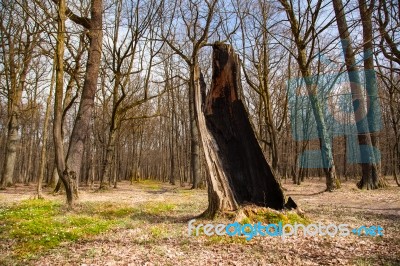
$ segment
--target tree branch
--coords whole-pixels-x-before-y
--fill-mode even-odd
[[[91,28],[90,19],[86,17],[81,17],[75,14],[67,7],[66,6],[66,11],[65,13],[68,18],[77,24],[81,25],[82,26],[87,29],[89,29]],[[59,4],[59,0],[51,0],[57,5]]]

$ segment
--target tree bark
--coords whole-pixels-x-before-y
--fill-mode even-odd
[[[237,210],[239,206],[234,196],[234,191],[230,188],[229,179],[223,167],[223,162],[219,156],[218,151],[218,145],[207,127],[205,117],[202,111],[202,102],[201,91],[204,91],[206,86],[202,77],[198,66],[196,66],[194,70],[195,92],[195,103],[198,125],[206,161],[208,167],[209,175],[207,175],[208,193],[208,207],[204,214],[206,217],[210,217],[212,218],[220,212]]]
[[[55,72],[53,69],[52,74],[50,86],[50,90],[46,103],[46,109],[43,128],[43,137],[40,158],[37,188],[37,196],[38,198],[42,198],[42,183],[44,176],[44,172],[46,164],[47,144],[48,134],[48,130],[47,130],[50,118],[50,108],[51,102],[53,95],[53,89],[55,78]]]
[[[368,158],[370,161],[361,160],[360,164],[362,169],[362,175],[363,185],[359,188],[365,187],[368,189],[376,189],[379,185],[373,180],[378,180],[378,168],[376,163],[372,143],[371,136],[369,132],[369,122],[367,119],[367,108],[361,85],[361,81],[359,75],[359,70],[356,64],[356,61],[348,28],[343,5],[341,0],[333,0],[333,5],[335,12],[338,29],[340,36],[345,59],[346,66],[350,83],[354,114],[357,128],[358,138],[358,142],[360,149],[360,154],[365,153],[361,156]]]
[[[196,122],[195,103],[194,101],[195,97],[195,80],[197,73],[195,73],[196,69],[199,69],[197,59],[194,59],[194,64],[190,65],[189,92],[189,111],[190,133],[190,149],[191,153],[190,158],[190,166],[191,174],[193,182],[192,189],[199,188],[201,176],[200,173],[200,159],[199,155],[200,149],[200,142],[199,131],[198,126]]]
[[[5,67],[7,77],[8,74],[10,81],[9,80],[8,110],[8,118],[9,116],[5,153],[5,157],[1,179],[0,188],[4,188],[12,185],[17,154],[18,146],[20,142],[18,131],[20,125],[19,121],[20,111],[20,106],[26,78],[28,74],[33,54],[32,47],[36,45],[36,38],[38,33],[33,34],[31,33],[26,33],[26,41],[22,42],[22,44],[17,44],[24,47],[22,51],[16,50],[14,46],[17,45],[16,41],[11,34],[4,34],[3,38],[8,41],[9,50],[8,61],[9,66]],[[23,52],[22,62],[15,62],[15,54]],[[19,77],[17,76],[20,71]]]
[[[75,190],[77,189],[80,172],[87,133],[89,129],[90,120],[94,105],[94,99],[97,88],[97,84],[99,69],[101,61],[102,43],[102,17],[103,13],[102,0],[93,0],[92,3],[89,35],[90,43],[86,68],[85,79],[83,87],[81,99],[77,115],[71,136],[71,138],[66,160],[66,168],[64,172],[68,174],[68,178],[73,185]]]
[[[10,121],[8,125],[8,132],[6,142],[6,152],[3,170],[1,186],[3,188],[11,186],[13,183],[13,177],[16,159],[16,156],[19,139],[18,134],[18,115],[15,111],[10,117]]]
[[[285,0],[279,0],[282,5],[285,9],[286,14],[290,24],[292,33],[294,37],[297,50],[297,55],[296,59],[299,65],[300,70],[306,86],[315,120],[320,144],[321,155],[326,179],[326,191],[332,191],[340,187],[340,181],[337,179],[334,161],[332,152],[332,148],[327,129],[325,118],[322,111],[322,106],[320,101],[318,98],[317,86],[313,81],[310,65],[311,59],[310,54],[307,58],[307,43],[304,36],[302,36],[301,26],[294,11],[292,6]],[[315,28],[315,20],[312,25],[306,30],[309,34]],[[319,0],[316,5],[316,9],[317,15],[322,1]]]
[[[363,58],[365,78],[365,83],[369,105],[367,112],[368,126],[368,131],[370,135],[372,146],[377,150],[379,150],[379,139],[378,132],[380,128],[380,123],[379,119],[380,108],[378,96],[378,90],[373,58],[373,44],[372,13],[374,6],[375,0],[371,0],[368,6],[365,0],[359,0],[359,7],[363,31],[363,46],[364,58]],[[361,179],[357,184],[358,188],[376,189],[380,187],[384,187],[385,183],[381,177],[380,162],[377,162],[375,167],[370,170],[371,174],[367,176],[363,175]],[[376,159],[373,152],[370,157],[377,161],[378,161],[378,157]]]
[[[109,131],[109,137],[107,142],[106,153],[103,163],[102,170],[100,178],[100,189],[108,189],[111,180],[112,168],[113,158],[115,155],[115,149],[116,133],[116,128],[113,128]],[[112,128],[113,126],[114,124],[112,121]]]
[[[213,72],[211,89],[207,96],[202,115],[201,91],[205,91],[205,84],[198,66],[195,70],[195,104],[199,129],[209,173],[208,177],[209,205],[205,214],[212,217],[219,212],[236,210],[239,206],[247,203],[279,209],[283,209],[285,205],[285,198],[282,190],[263,154],[255,135],[246,110],[241,100],[240,67],[239,59],[230,46],[223,44],[213,44]]]
[[[89,129],[90,120],[94,104],[94,99],[97,87],[97,83],[99,68],[101,62],[102,42],[102,30],[103,0],[91,0],[91,18],[82,18],[74,16],[69,9],[69,18],[88,29],[88,35],[90,42],[86,67],[85,79],[78,111],[75,121],[70,140],[68,152],[65,161],[62,146],[62,118],[63,64],[65,21],[66,7],[65,0],[53,0],[59,5],[59,24],[57,48],[57,67],[58,67],[56,83],[57,85],[56,94],[54,132],[54,138],[56,150],[57,170],[66,190],[68,205],[73,206],[74,198],[78,196],[78,181],[82,164],[82,160],[87,133]]]
[[[62,127],[63,99],[64,71],[64,66],[63,62],[64,54],[65,28],[65,19],[66,21],[65,11],[66,9],[65,0],[60,0],[58,3],[58,23],[57,42],[55,63],[56,67],[56,82],[55,97],[54,112],[53,131],[53,135],[55,150],[55,161],[58,173],[58,175],[63,183],[66,193],[68,205],[72,205],[73,201],[73,197],[71,188],[68,176],[64,177],[65,163]],[[60,188],[61,183],[57,183],[56,190]]]

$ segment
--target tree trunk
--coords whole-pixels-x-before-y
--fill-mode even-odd
[[[29,181],[31,173],[32,165],[33,144],[34,140],[33,131],[32,127],[34,126],[32,125],[31,124],[27,130],[27,131],[29,135],[28,140],[28,147],[25,146],[25,150],[27,153],[27,157],[25,161],[26,166],[25,167],[25,171],[22,171],[22,173],[24,185],[29,185]]]
[[[332,191],[340,187],[340,183],[336,176],[335,166],[333,158],[331,141],[330,141],[327,129],[325,118],[322,111],[322,106],[320,101],[318,98],[317,86],[313,81],[310,64],[309,63],[311,59],[308,55],[307,48],[307,44],[302,35],[301,25],[298,20],[294,10],[287,0],[279,0],[284,8],[290,23],[292,33],[294,37],[298,53],[296,59],[299,65],[300,70],[306,86],[315,120],[320,144],[320,148],[324,171],[326,176],[326,191]],[[313,23],[310,27],[316,27]],[[322,2],[319,0],[317,6]]]
[[[57,168],[57,167],[58,166],[54,165],[50,180],[48,187],[49,185],[51,188],[55,189],[58,183],[59,179]],[[56,193],[59,192],[54,190],[54,193]]]
[[[73,204],[73,197],[70,183],[68,177],[68,172],[65,172],[65,164],[63,141],[62,126],[63,101],[64,69],[63,61],[64,53],[65,27],[65,22],[66,18],[65,15],[66,9],[65,0],[60,0],[58,4],[58,23],[57,42],[55,62],[56,68],[56,85],[55,96],[53,130],[54,141],[55,151],[55,160],[59,177],[60,177],[64,185],[67,197],[67,201],[70,206]],[[59,190],[61,184],[58,181],[55,191]],[[64,177],[64,172],[66,175]]]
[[[94,104],[94,99],[97,88],[97,84],[99,69],[101,61],[102,43],[102,17],[103,13],[102,0],[92,0],[89,37],[90,41],[85,77],[80,104],[72,133],[66,161],[66,170],[71,180],[74,176],[78,179],[80,175],[80,171],[82,162],[82,158],[87,134]],[[77,179],[72,184],[77,188]]]
[[[203,215],[213,218],[216,214],[220,212],[237,210],[239,206],[234,196],[234,192],[229,183],[229,178],[225,172],[223,162],[218,153],[218,145],[207,127],[205,117],[202,111],[202,102],[201,91],[204,91],[206,86],[202,78],[199,67],[197,65],[194,70],[195,88],[195,104],[197,117],[197,121],[206,161],[210,175],[207,175],[208,193],[208,208]]]
[[[310,67],[306,67],[306,50],[299,47],[299,55],[298,60],[300,67],[301,72],[305,82],[311,105],[311,107],[316,123],[319,140],[322,159],[324,172],[326,177],[326,191],[332,191],[340,187],[340,183],[336,175],[335,165],[334,163],[331,142],[329,138],[326,124],[324,116],[322,111],[322,107],[317,95],[318,95],[315,84],[313,84],[311,72],[309,68]]]
[[[194,64],[190,66],[189,95],[189,109],[190,131],[190,149],[191,153],[190,158],[190,167],[192,179],[193,183],[192,188],[193,189],[199,188],[200,180],[201,177],[200,172],[200,156],[199,158],[200,147],[199,130],[196,121],[195,105],[194,101],[195,97],[195,85],[196,87],[195,80],[196,76],[195,69],[199,68],[198,64],[195,58]]]
[[[241,100],[240,68],[238,56],[234,52],[231,46],[223,44],[213,44],[213,66],[212,87],[207,96],[204,109],[204,117],[201,111],[201,91],[205,91],[205,85],[198,67],[194,68],[196,89],[195,100],[197,115],[197,120],[203,145],[209,173],[208,178],[209,204],[205,214],[212,217],[218,212],[236,210],[241,205],[249,203],[279,209],[285,208],[285,200],[283,192],[263,154],[256,138],[245,108]]]
[[[62,139],[62,113],[63,65],[65,22],[65,16],[66,12],[65,0],[58,0],[59,12],[59,25],[57,47],[57,82],[55,110],[54,135],[56,151],[56,156],[58,172],[66,190],[68,205],[73,206],[74,197],[78,197],[78,181],[81,169],[86,137],[89,129],[90,120],[94,104],[94,99],[97,88],[97,83],[99,68],[101,62],[102,42],[102,30],[103,0],[91,0],[91,18],[82,20],[70,16],[70,18],[88,29],[88,35],[90,42],[86,67],[85,79],[78,111],[75,121],[71,136],[68,152],[65,161],[63,156]]]
[[[169,181],[171,185],[175,185],[176,184],[175,175],[175,167],[176,155],[175,157],[176,149],[176,141],[175,143],[176,130],[175,123],[176,119],[175,102],[175,98],[174,91],[168,80],[169,76],[167,76],[167,86],[166,84],[168,91],[168,107],[170,111],[171,109],[170,130],[170,134],[168,135],[169,147],[169,154],[170,158],[169,162],[170,168],[169,177]]]
[[[54,82],[55,78],[55,73],[53,69],[52,74],[52,76],[50,86],[50,90],[46,103],[46,109],[43,128],[43,137],[41,150],[39,168],[37,188],[37,196],[38,198],[42,198],[42,183],[44,175],[44,172],[46,164],[46,154],[47,148],[48,130],[47,130],[49,122],[50,116],[50,107],[52,98]]]
[[[360,158],[360,163],[362,170],[362,183],[357,184],[360,188],[365,187],[368,189],[374,189],[379,186],[373,182],[377,179],[378,169],[376,160],[369,131],[369,122],[367,119],[367,111],[366,104],[361,87],[361,83],[355,57],[344,11],[344,8],[341,0],[333,0],[333,4],[336,16],[337,23],[345,59],[346,66],[348,74],[352,96],[354,114],[357,128],[358,137],[358,141],[361,156],[366,159]]]
[[[364,56],[363,60],[364,64],[365,83],[369,105],[367,112],[368,126],[368,131],[370,135],[372,146],[375,150],[379,151],[379,139],[378,132],[380,129],[380,108],[378,96],[378,91],[373,58],[373,44],[372,13],[374,6],[374,0],[370,0],[370,5],[368,6],[365,0],[359,0],[359,6],[363,32],[363,46]],[[366,176],[363,175],[357,186],[360,188],[374,189],[386,186],[382,178],[381,179],[380,160],[374,154],[372,149],[371,157],[375,162],[376,166],[369,170],[371,174]]]
[[[110,183],[112,171],[112,166],[114,154],[115,146],[116,133],[116,129],[115,128],[111,128],[109,132],[109,136],[106,149],[106,154],[103,162],[102,171],[100,177],[101,178],[100,183],[100,189],[108,189]]]
[[[9,40],[10,44],[9,60],[10,82],[11,86],[9,94],[8,112],[9,118],[8,125],[8,129],[6,141],[5,157],[1,181],[0,188],[4,188],[13,184],[13,179],[18,146],[20,142],[18,132],[19,126],[20,104],[23,90],[25,86],[25,82],[29,69],[32,58],[32,50],[33,43],[31,40],[31,36],[29,33],[26,37],[26,42],[24,45],[22,69],[19,69],[14,61],[14,42]],[[21,70],[18,83],[17,82],[17,72]]]
[[[8,131],[6,143],[6,154],[3,169],[2,179],[1,186],[3,188],[13,185],[13,177],[16,159],[16,156],[19,139],[18,134],[18,115],[15,113],[11,115],[11,117],[8,126]]]

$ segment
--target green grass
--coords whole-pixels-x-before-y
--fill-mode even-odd
[[[372,266],[376,265],[389,266],[397,266],[399,265],[398,260],[395,260],[391,261],[390,259],[386,261],[380,261],[376,259],[378,258],[358,258],[354,260],[353,263],[358,266]]]
[[[150,233],[153,238],[157,239],[161,239],[169,236],[169,232],[164,228],[159,226],[152,226],[150,229]]]
[[[149,202],[151,203],[144,204],[143,207],[144,212],[149,213],[147,214],[155,215],[164,213],[169,212],[175,210],[177,206],[173,204],[161,202]]]
[[[360,258],[358,258],[358,259],[354,261],[355,265],[360,266],[373,266],[374,264],[373,262],[368,259]]]
[[[195,191],[191,189],[187,189],[182,188],[178,189],[177,188],[177,193],[181,194],[185,196],[190,196],[195,194]]]
[[[64,242],[75,241],[79,239],[86,239],[115,227],[122,226],[130,220],[130,215],[137,210],[133,208],[111,203],[87,203],[79,205],[72,211],[67,211],[61,203],[47,200],[27,200],[16,204],[5,206],[0,206],[0,241],[12,243],[11,252],[4,257],[0,258],[0,264],[9,261],[33,258],[40,253],[55,247]]]
[[[162,187],[162,183],[159,181],[148,179],[143,180],[135,181],[134,183],[138,184],[142,187],[146,189],[155,190],[160,190]]]

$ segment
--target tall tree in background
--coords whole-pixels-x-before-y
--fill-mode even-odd
[[[279,65],[283,60],[287,53],[283,52],[274,54],[272,50],[278,46],[277,44],[272,44],[272,38],[269,32],[269,25],[272,14],[275,11],[269,2],[261,0],[250,1],[243,5],[243,9],[238,5],[238,14],[240,21],[241,31],[243,70],[247,84],[257,93],[260,99],[259,129],[258,138],[264,145],[264,150],[270,154],[272,167],[276,174],[278,170],[280,151],[278,144],[278,133],[281,129],[287,114],[287,101],[279,105],[279,109],[282,109],[282,117],[275,117],[276,111],[274,113],[275,106],[272,99],[273,92],[277,94],[273,87],[273,78],[277,77],[277,72],[282,71]],[[288,98],[284,97],[285,101]]]
[[[400,28],[398,26],[400,23],[400,18],[399,14],[400,10],[400,4],[393,1],[387,1],[379,0],[378,7],[374,17],[377,22],[380,36],[377,41],[379,49],[388,62],[382,62],[383,60],[379,56],[379,52],[376,56],[376,61],[379,76],[387,91],[388,95],[388,101],[391,120],[390,122],[394,135],[394,145],[392,161],[393,171],[397,183],[400,187],[400,183],[397,171],[400,171],[400,132],[399,128],[400,122],[400,116],[398,115],[400,112],[398,100],[400,99],[399,81],[400,70],[398,66],[400,65],[400,51],[398,47],[398,37],[400,32]]]
[[[332,191],[340,187],[340,181],[337,179],[330,138],[328,133],[325,119],[323,113],[321,101],[318,97],[317,87],[313,80],[311,68],[311,63],[314,57],[312,55],[317,39],[318,32],[316,24],[323,0],[319,0],[315,3],[308,2],[306,9],[308,13],[304,16],[309,16],[309,19],[304,17],[303,19],[308,20],[304,23],[306,28],[303,28],[303,23],[300,25],[295,13],[292,0],[279,0],[285,12],[290,25],[291,31],[293,35],[297,50],[297,55],[294,56],[296,59],[306,86],[312,109],[316,123],[318,135],[320,143],[320,147],[324,169],[326,177],[326,191]]]
[[[400,53],[398,37],[400,32],[400,18],[399,14],[400,10],[400,3],[395,1],[387,1],[379,0],[378,7],[375,12],[374,19],[377,22],[380,38],[375,39],[379,44],[375,44],[379,49],[375,55],[378,72],[379,77],[388,93],[389,99],[388,103],[389,107],[391,123],[390,122],[394,135],[394,143],[393,156],[388,158],[393,167],[393,174],[398,185],[400,187],[400,182],[398,178],[398,171],[400,171],[400,132],[399,128],[400,122],[399,115],[399,105],[398,101],[400,92],[399,88],[400,62]],[[382,60],[384,58],[387,60]]]
[[[367,116],[368,120],[368,132],[370,133],[372,145],[376,150],[379,150],[379,132],[381,127],[380,114],[380,105],[378,97],[378,89],[376,75],[374,66],[373,49],[373,38],[372,15],[375,5],[375,0],[370,0],[369,4],[364,0],[359,0],[359,7],[362,24],[363,34],[363,57],[365,84],[369,104]],[[373,171],[372,175],[362,176],[361,180],[356,184],[360,188],[374,189],[385,186],[384,180],[380,177],[381,174],[380,163],[371,169]],[[379,159],[374,157],[372,153],[370,158],[374,158],[376,161]]]
[[[55,79],[55,70],[53,65],[53,67],[49,91],[49,94],[46,101],[46,107],[44,121],[43,126],[42,141],[42,145],[40,154],[39,169],[38,173],[37,190],[37,197],[39,198],[43,198],[42,193],[42,182],[43,182],[46,163],[47,148],[48,136],[48,128],[50,119],[50,115],[51,111],[50,111],[53,94]]]
[[[189,68],[189,99],[190,133],[190,146],[191,150],[190,167],[191,173],[193,180],[193,184],[192,188],[198,188],[201,180],[200,169],[200,146],[199,131],[197,127],[194,100],[195,76],[195,69],[199,67],[199,55],[200,51],[207,43],[210,33],[211,25],[215,12],[215,8],[218,0],[205,1],[205,6],[203,1],[193,0],[175,1],[169,6],[173,10],[170,16],[169,27],[162,32],[162,39],[169,45],[171,49],[183,59]],[[187,26],[183,29],[187,39],[186,43],[180,45],[178,40],[172,38],[178,35],[177,29],[173,29],[173,25],[180,20]],[[167,10],[167,1],[164,5],[164,10]]]
[[[79,17],[66,7],[65,0],[52,0],[58,5],[58,25],[57,52],[57,67],[55,111],[55,116],[53,126],[54,142],[56,153],[57,170],[66,190],[68,204],[73,206],[74,196],[77,197],[77,183],[80,173],[86,137],[88,131],[94,103],[94,99],[97,88],[97,83],[102,51],[102,39],[103,35],[102,28],[103,4],[103,0],[91,0],[91,18]],[[73,127],[66,159],[64,156],[62,133],[62,109],[63,87],[63,63],[64,45],[65,19],[66,14],[73,21],[88,30],[88,36],[90,41],[86,69],[85,79],[78,111]]]
[[[19,145],[19,133],[21,106],[21,101],[24,89],[25,89],[27,76],[35,53],[33,50],[38,43],[41,28],[38,22],[31,21],[29,15],[25,12],[21,12],[24,16],[20,18],[8,15],[18,11],[19,5],[13,1],[2,1],[1,8],[2,19],[0,19],[1,45],[4,63],[4,76],[6,81],[7,97],[8,101],[7,106],[8,123],[7,128],[7,135],[5,147],[5,159],[3,163],[3,171],[1,178],[0,187],[4,188],[13,184],[13,179],[16,162],[18,145]],[[23,1],[19,4],[25,8],[27,7],[29,1]]]
[[[54,107],[53,136],[55,151],[55,162],[58,172],[58,176],[62,178],[66,191],[67,199],[69,204],[72,204],[73,198],[72,190],[70,182],[63,175],[65,167],[64,147],[63,138],[62,122],[63,108],[64,74],[64,53],[65,31],[66,9],[65,0],[60,0],[58,3],[57,34],[57,38],[56,53],[54,63],[56,70],[56,83]]]
[[[82,80],[84,79],[82,73],[81,73],[83,57],[87,50],[87,42],[84,35],[80,35],[78,45],[73,45],[73,40],[69,34],[65,34],[65,47],[70,57],[69,60],[64,57],[63,71],[69,75],[69,79],[66,83],[64,95],[60,100],[61,116],[61,139],[64,139],[65,134],[65,130],[66,118],[68,113],[73,107],[77,98],[82,89]],[[58,177],[57,167],[55,166],[53,174],[53,181],[55,184],[54,188],[54,192],[57,193],[61,189],[62,181]],[[66,135],[70,135],[70,130],[66,130],[68,134]],[[55,164],[57,164],[55,159]]]
[[[379,187],[379,175],[377,162],[375,157],[368,125],[369,121],[367,119],[367,108],[366,103],[357,65],[352,42],[348,28],[346,18],[344,7],[341,0],[333,0],[333,5],[335,12],[337,24],[342,46],[347,71],[349,79],[354,113],[357,129],[358,142],[360,150],[361,160],[362,178],[364,186],[368,189],[374,189]]]
[[[123,121],[131,118],[125,117],[127,112],[133,108],[153,99],[159,95],[149,95],[149,83],[155,54],[158,52],[155,46],[154,38],[144,38],[149,37],[154,20],[159,9],[159,5],[154,1],[143,4],[140,0],[135,3],[130,1],[126,2],[120,0],[116,2],[114,27],[110,33],[109,39],[112,41],[106,43],[105,49],[109,58],[105,59],[106,63],[113,73],[111,79],[113,82],[111,94],[112,100],[111,120],[109,124],[108,138],[107,142],[105,155],[100,176],[100,188],[103,189],[107,188],[110,181],[110,177],[112,162],[114,155],[117,133]],[[121,32],[121,24],[124,20],[128,20],[128,29]],[[142,99],[134,99],[134,94],[140,92]],[[134,68],[136,60],[140,62],[138,68]],[[144,60],[149,61],[146,67]],[[150,47],[146,51],[144,47]],[[142,48],[141,42],[145,43]],[[146,73],[140,78],[144,71]]]

